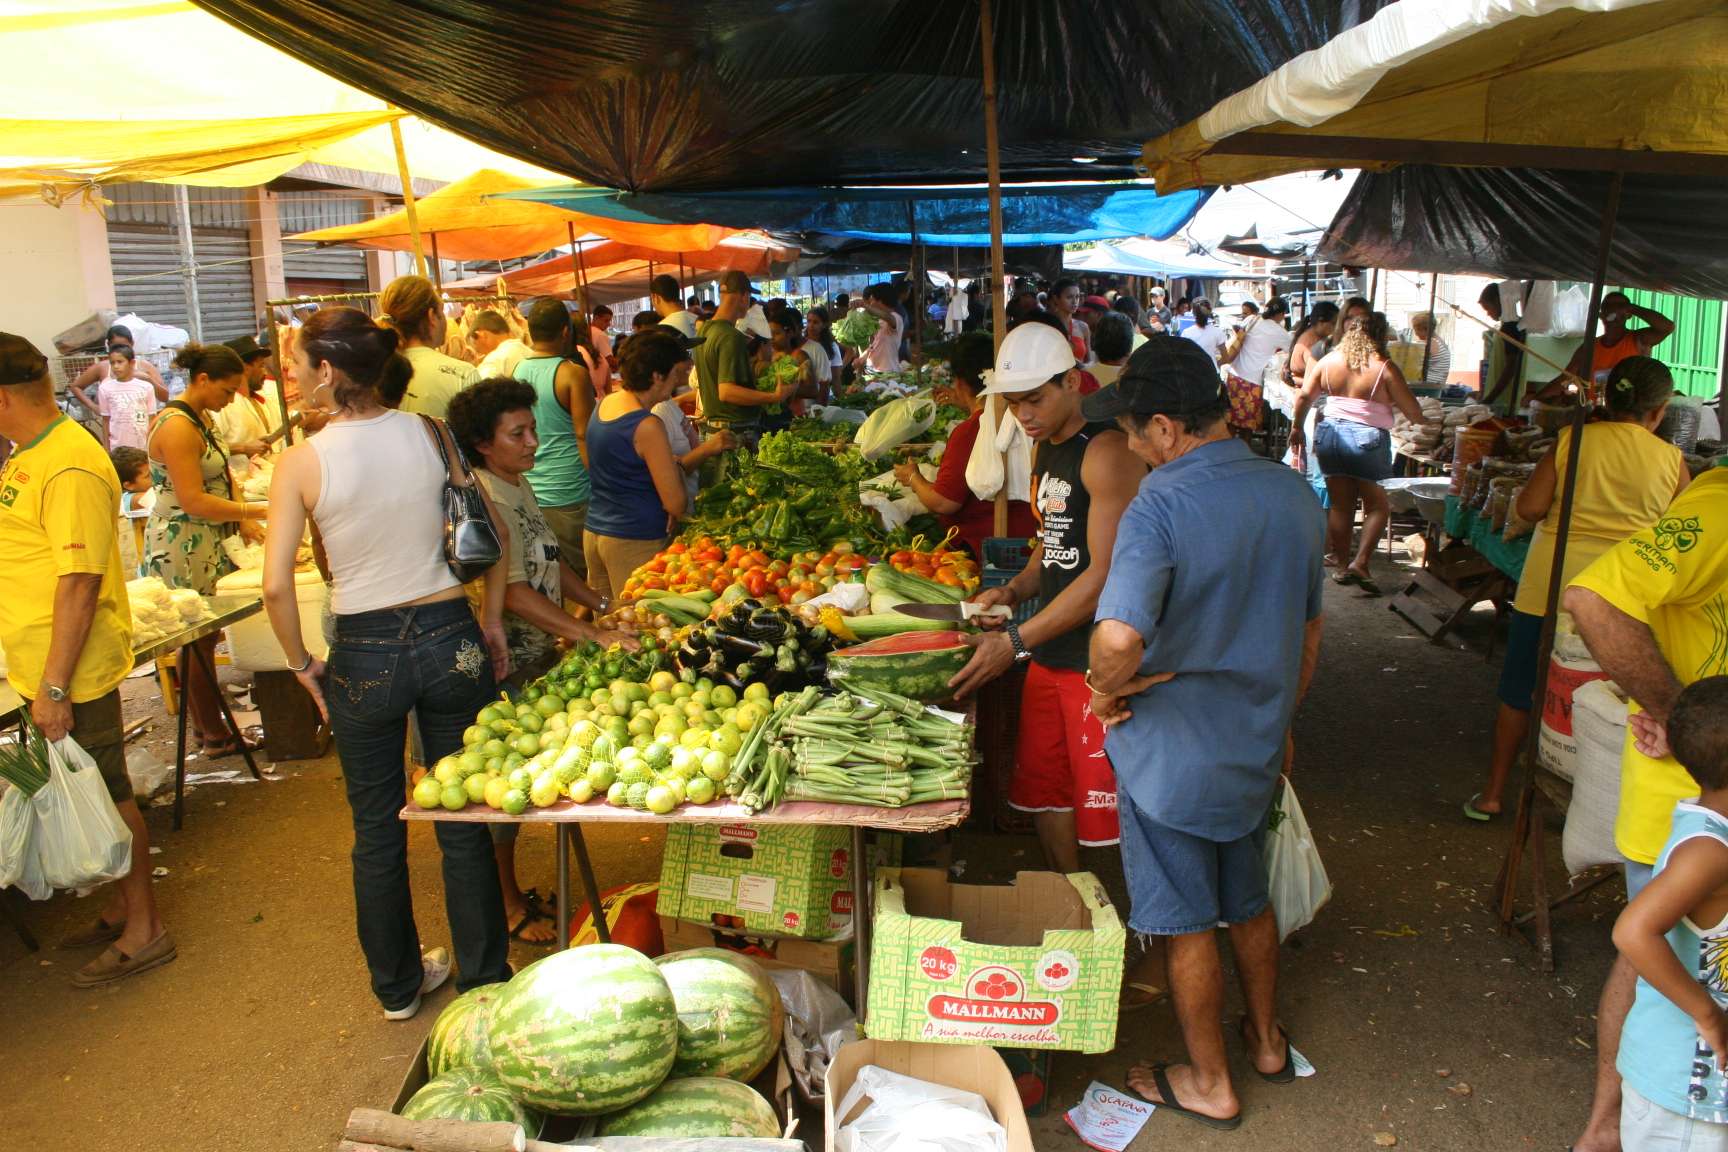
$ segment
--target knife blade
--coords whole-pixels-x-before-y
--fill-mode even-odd
[[[981,622],[998,622],[1007,620],[1013,613],[1005,606],[981,606],[968,602],[956,603],[910,603],[899,605],[895,611],[921,619],[959,623],[977,620]]]

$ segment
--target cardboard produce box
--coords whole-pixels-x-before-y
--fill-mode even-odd
[[[929,869],[883,869],[877,872],[865,1032],[874,1039],[1106,1052],[1114,1047],[1125,944],[1124,927],[1098,879],[1089,873],[1020,872],[1012,886],[952,884],[945,872]]]
[[[656,911],[662,916],[716,926],[722,929],[821,940],[838,936],[850,926],[853,900],[850,830],[833,826],[756,825],[740,824],[717,825],[668,825]]]
[[[732,933],[712,925],[660,917],[660,927],[666,953],[704,947],[719,947],[743,953],[766,969],[792,969],[806,971],[841,994],[850,1003],[854,998],[854,967],[855,945],[850,933],[840,939],[816,941],[762,934],[755,935]]]
[[[928,1082],[976,1093],[984,1098],[997,1122],[1006,1130],[1006,1152],[1034,1152],[1032,1140],[1016,1086],[1001,1058],[992,1049],[979,1045],[935,1045],[867,1039],[843,1045],[827,1071],[824,1104],[825,1148],[835,1149],[838,1129],[867,1105],[867,1100],[853,1109],[854,1115],[837,1116],[835,1110],[852,1086],[861,1068],[871,1065]]]

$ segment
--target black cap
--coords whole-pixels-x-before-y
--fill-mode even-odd
[[[1161,334],[1151,336],[1128,360],[1116,382],[1084,398],[1081,411],[1088,421],[1107,421],[1129,412],[1144,416],[1159,414],[1174,416],[1204,411],[1225,402],[1217,364],[1199,344],[1184,337]]]
[[[669,337],[687,351],[693,350],[704,343],[705,337],[700,335],[693,337],[686,336],[678,327],[663,321],[633,334],[651,333]]]
[[[249,363],[254,357],[271,355],[269,349],[260,346],[251,334],[224,341],[224,345],[235,352],[243,363]]]

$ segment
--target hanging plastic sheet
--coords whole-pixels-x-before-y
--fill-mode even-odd
[[[1609,178],[1605,173],[1516,169],[1455,168],[1408,165],[1383,173],[1364,173],[1327,231],[1319,250],[1322,258],[1350,266],[1554,280],[1592,281]],[[1608,283],[1711,298],[1728,297],[1728,186],[1718,179],[1627,174],[1608,271]]]
[[[508,193],[496,199],[534,201],[626,223],[670,225],[700,221],[730,227],[763,229],[771,232],[816,233],[903,244],[912,242],[982,248],[990,245],[988,192],[982,188],[900,188],[820,187],[677,194],[645,193],[631,194],[583,186],[567,186]],[[1162,197],[1152,187],[1087,183],[1003,188],[1003,244],[1021,246],[1140,236],[1167,238],[1188,222],[1211,194],[1197,189]]]
[[[944,183],[982,179],[986,168],[978,0],[787,0],[769,5],[756,0],[443,0],[383,5],[374,0],[199,0],[202,7],[330,74],[488,145],[598,185],[643,191],[796,186],[823,183]],[[1381,8],[1390,0],[1159,0],[993,0],[1003,173],[1006,180],[1129,179],[1142,145]]]

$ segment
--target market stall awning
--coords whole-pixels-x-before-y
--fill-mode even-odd
[[[1321,47],[1305,53],[1190,122],[1146,144],[1141,165],[1165,190],[1248,181],[1299,170],[1418,162],[1500,167],[1534,167],[1728,175],[1728,5],[1715,0],[1400,0]]]
[[[669,253],[709,250],[734,232],[728,229],[702,224],[655,225],[631,223],[569,211],[549,204],[519,200],[488,200],[490,196],[533,188],[542,183],[489,169],[472,174],[416,201],[418,224],[422,235],[436,235],[441,258],[460,260],[499,260],[539,254],[568,244],[572,234],[596,233],[640,248]],[[350,244],[363,247],[407,251],[414,245],[405,209],[367,221],[297,234],[290,239],[328,244]]]
[[[1130,239],[1066,253],[1062,265],[1069,270],[1163,278],[1245,279],[1258,277],[1247,266],[1191,252],[1186,241],[1155,241]]]
[[[1327,231],[1318,251],[1326,259],[1352,266],[1588,282],[1593,280],[1610,177],[1605,173],[1511,169],[1481,169],[1407,165],[1385,173],[1365,173]],[[1717,299],[1728,297],[1728,185],[1721,180],[1627,173],[1607,275],[1608,283]]]
[[[990,244],[988,191],[977,187],[826,187],[736,190],[687,194],[631,193],[580,185],[508,193],[506,199],[533,200],[609,219],[642,224],[667,224],[696,220],[784,233],[816,233],[885,242],[984,247]],[[1138,236],[1165,238],[1179,230],[1205,202],[1208,193],[1192,190],[1166,196],[1149,186],[1087,183],[1005,187],[1002,191],[1004,245],[1019,246]]]
[[[934,183],[984,179],[985,157],[979,0],[807,0],[774,4],[751,0],[432,0],[199,0],[202,6],[311,65],[453,130],[594,184],[637,190],[802,186],[823,183]],[[1008,181],[1129,177],[1141,144],[1306,50],[1316,47],[1387,0],[1206,0],[993,0],[1003,176]]]
[[[457,294],[491,294],[503,280],[507,292],[515,296],[575,296],[578,284],[585,279],[593,302],[608,302],[647,296],[647,283],[653,273],[678,274],[682,267],[688,284],[695,272],[707,277],[735,267],[757,277],[767,274],[774,264],[795,260],[800,252],[759,234],[732,234],[712,249],[678,254],[612,241],[583,244],[579,261],[575,254],[560,255],[499,275],[483,275],[443,285],[446,292]]]
[[[399,119],[410,168],[416,179],[453,180],[483,167],[501,168],[543,183],[560,177],[555,172],[505,156],[406,114],[232,27],[189,2],[159,0],[0,0],[0,196],[46,191],[51,199],[97,183],[142,180],[234,187],[265,183],[305,163],[394,176],[398,171],[389,123]]]

